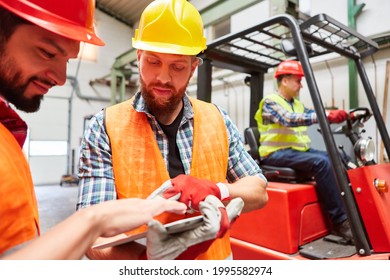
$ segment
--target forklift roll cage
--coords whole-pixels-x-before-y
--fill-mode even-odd
[[[212,79],[213,67],[226,69],[250,75],[250,126],[257,126],[253,117],[263,96],[263,90],[264,76],[268,69],[276,67],[280,62],[286,59],[296,59],[301,62],[308,87],[327,151],[331,160],[334,172],[342,194],[355,239],[356,252],[361,255],[371,255],[370,244],[358,209],[351,189],[350,182],[340,159],[335,141],[326,117],[325,111],[309,59],[309,58],[324,55],[330,53],[336,53],[354,61],[379,131],[387,153],[390,154],[390,139],[369,81],[363,65],[362,59],[375,53],[378,49],[377,43],[363,36],[325,14],[319,14],[299,24],[296,19],[289,15],[282,15],[276,16],[262,23],[245,30],[225,36],[209,44],[204,52],[199,55],[203,60],[203,64],[198,69],[197,92],[197,98],[211,103]],[[283,50],[284,40],[288,40],[295,48],[296,56],[287,56]]]

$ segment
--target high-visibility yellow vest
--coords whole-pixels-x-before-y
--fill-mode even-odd
[[[105,117],[107,133],[111,143],[113,167],[117,194],[119,199],[131,197],[146,198],[163,183],[170,179],[167,168],[153,132],[145,114],[133,110],[132,99],[107,108]],[[190,175],[198,178],[207,179],[216,182],[225,182],[228,163],[228,141],[225,123],[221,114],[215,105],[191,98],[190,99],[194,112],[194,132]],[[198,259],[226,259],[231,253],[229,232],[223,238],[215,240],[208,251],[198,257]],[[185,217],[182,215],[165,213],[155,218],[164,223],[168,223]],[[135,233],[145,230],[144,226],[128,233]]]
[[[38,209],[31,175],[29,166],[19,144],[13,135],[0,123],[0,255],[11,248],[33,239],[39,234],[39,228]]]
[[[261,157],[263,158],[276,151],[282,149],[289,148],[300,151],[307,151],[310,147],[311,141],[307,133],[307,126],[291,127],[286,127],[277,123],[264,125],[263,122],[262,114],[264,99],[259,103],[259,108],[256,113],[255,116],[260,134],[260,143],[259,152]],[[291,113],[304,113],[304,104],[295,98],[292,107],[284,98],[277,94],[271,94],[265,98],[275,101],[287,111]]]

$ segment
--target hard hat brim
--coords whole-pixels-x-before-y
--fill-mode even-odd
[[[4,1],[0,1],[0,5],[22,18],[42,28],[57,34],[73,40],[80,41],[96,45],[103,46],[105,45],[104,41],[98,37],[93,30],[89,30],[88,31],[86,27],[82,27],[72,22],[52,14],[36,9],[25,3],[20,1],[10,1],[4,4]]]
[[[195,47],[189,47],[181,46],[174,44],[163,43],[153,42],[148,42],[138,41],[133,38],[132,43],[133,48],[149,51],[161,53],[177,54],[195,56],[205,50],[203,48]]]

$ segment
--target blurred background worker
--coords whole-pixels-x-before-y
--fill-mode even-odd
[[[262,162],[268,165],[289,167],[295,170],[303,171],[316,180],[316,190],[320,201],[329,215],[333,225],[332,233],[342,237],[352,243],[352,235],[351,231],[335,176],[329,159],[325,151],[320,151],[310,147],[311,141],[307,133],[307,127],[317,122],[317,116],[314,110],[306,108],[303,103],[298,100],[300,89],[303,87],[301,81],[304,75],[300,62],[289,60],[280,63],[276,69],[275,73],[275,77],[277,81],[278,91],[266,96],[260,103],[255,116],[260,134],[260,146],[259,151]],[[347,112],[343,110],[333,110],[326,113],[329,123],[340,123],[346,120],[347,116]]]
[[[107,200],[122,199],[127,197],[152,198],[162,197],[177,199],[186,204],[191,212],[200,210],[200,206],[210,194],[227,203],[236,198],[243,198],[245,212],[263,207],[267,203],[266,180],[258,166],[246,151],[240,133],[225,112],[215,105],[191,98],[186,93],[187,86],[200,61],[196,56],[206,48],[206,40],[203,35],[203,24],[199,12],[186,0],[155,0],[142,13],[139,26],[133,39],[133,47],[137,49],[137,56],[141,88],[132,99],[106,109],[95,115],[92,119],[81,144],[79,209]],[[210,244],[202,243],[188,249],[184,258],[193,259],[221,259],[232,258],[228,232]],[[145,255],[145,247],[134,242],[120,247],[97,250],[90,250],[87,255],[91,258],[119,258],[130,259],[139,258]],[[184,216],[166,215],[160,219],[163,223],[182,218]]]
[[[42,237],[37,238],[40,232],[37,203],[29,167],[22,149],[27,133],[27,126],[11,106],[27,112],[34,112],[38,110],[45,94],[54,86],[64,84],[66,80],[66,71],[68,60],[78,56],[80,41],[98,45],[104,45],[103,41],[96,36],[93,25],[95,4],[94,0],[78,0],[58,1],[36,0],[0,0],[0,176],[0,256],[12,259],[80,259],[86,250],[98,236],[111,236],[147,223],[155,216],[165,211],[183,213],[186,208],[184,204],[165,200],[153,201],[133,199],[105,203],[76,213],[52,229]]]

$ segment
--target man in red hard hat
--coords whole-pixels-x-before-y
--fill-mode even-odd
[[[152,217],[166,211],[177,213],[184,213],[186,206],[180,202],[163,200],[155,201],[150,200],[132,199],[110,202],[77,212],[44,235],[39,238],[39,224],[37,203],[28,163],[22,151],[22,147],[26,138],[27,126],[12,107],[13,106],[26,112],[36,112],[44,95],[54,86],[64,84],[66,80],[66,69],[68,60],[77,57],[80,41],[100,45],[104,44],[94,31],[94,0],[74,0],[60,1],[38,0],[0,0],[0,176],[0,257],[15,259],[80,259],[97,237],[115,235],[152,221]]]
[[[303,171],[307,174],[315,179],[317,193],[333,224],[333,234],[340,236],[350,242],[354,241],[337,184],[328,155],[323,151],[316,150],[310,147],[311,141],[307,133],[307,127],[317,122],[317,116],[314,110],[306,108],[297,98],[302,87],[301,81],[304,75],[300,62],[291,60],[287,60],[280,63],[277,67],[275,73],[275,77],[277,80],[278,91],[265,97],[259,104],[259,108],[255,115],[260,135],[260,140],[261,144],[259,151],[262,163],[269,165],[289,167],[296,170]],[[327,118],[330,123],[340,123],[346,120],[348,114],[343,110],[333,110],[327,113]]]

